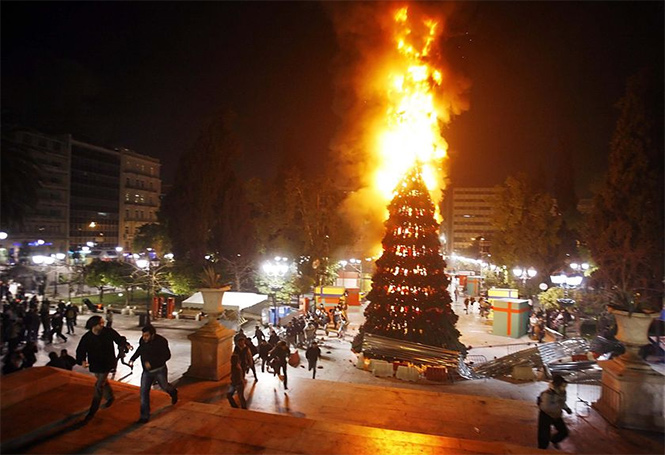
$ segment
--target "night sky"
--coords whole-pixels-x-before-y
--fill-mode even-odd
[[[263,2],[2,2],[2,105],[4,118],[55,133],[69,132],[94,143],[126,147],[162,159],[165,181],[172,181],[180,155],[189,148],[206,119],[218,109],[231,109],[237,114],[236,129],[244,149],[240,175],[268,177],[286,155],[300,158],[309,171],[317,172],[342,124],[335,91],[340,58],[331,10],[354,8],[354,4]],[[508,174],[554,165],[564,148],[571,150],[577,170],[578,192],[584,197],[603,172],[618,111],[614,106],[623,93],[626,78],[647,63],[663,70],[663,2],[461,2],[448,17],[449,31],[442,48],[450,67],[471,81],[469,110],[454,118],[443,133],[450,145],[451,179],[458,184],[484,186],[502,182]]]

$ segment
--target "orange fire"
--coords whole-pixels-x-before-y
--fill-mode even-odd
[[[378,166],[374,175],[374,184],[386,201],[390,200],[395,186],[406,171],[418,161],[423,167],[423,176],[428,189],[433,193],[441,187],[443,160],[446,156],[447,144],[441,136],[439,119],[447,117],[440,106],[436,105],[436,91],[440,89],[443,79],[443,72],[430,64],[430,57],[443,29],[436,20],[426,17],[410,19],[408,7],[403,7],[394,14],[394,31],[393,39],[397,57],[390,66],[384,80],[387,105],[383,127],[377,134],[376,155]]]
[[[352,190],[341,210],[358,234],[354,250],[366,255],[378,257],[382,251],[380,242],[385,232],[383,224],[388,215],[387,207],[395,187],[406,172],[417,162],[422,166],[424,179],[436,207],[441,198],[441,190],[444,186],[447,144],[441,135],[441,126],[469,107],[466,96],[470,83],[449,68],[439,46],[448,36],[446,21],[456,7],[450,3],[430,4],[416,3],[405,7],[388,2],[353,2],[352,7],[344,1],[333,14],[342,52],[338,77],[340,107],[344,108],[341,128],[331,147],[337,158],[340,176],[349,178],[343,183]]]

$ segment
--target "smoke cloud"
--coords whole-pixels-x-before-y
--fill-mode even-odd
[[[336,97],[333,109],[342,120],[341,125],[330,146],[338,183],[349,194],[341,209],[346,219],[355,231],[357,240],[353,252],[367,255],[380,253],[380,242],[384,232],[383,223],[387,215],[387,203],[370,181],[377,166],[376,150],[378,132],[385,128],[387,101],[385,80],[391,69],[403,63],[403,57],[399,55],[394,39],[395,13],[405,5],[391,2],[330,2],[326,6],[334,25],[340,52],[334,63]],[[441,50],[442,44],[451,36],[446,24],[457,6],[451,3],[407,4],[413,40],[426,36],[423,19],[430,18],[439,23],[437,30],[442,30],[425,62],[441,71],[443,81],[434,93],[436,107],[441,126],[469,108],[467,96],[471,82],[451,69]],[[445,162],[440,177],[440,189],[444,187],[446,173]],[[440,200],[441,192],[432,195],[436,205]]]

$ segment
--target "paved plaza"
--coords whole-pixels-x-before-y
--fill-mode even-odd
[[[205,323],[189,320],[156,320],[157,331],[169,340],[173,358],[168,363],[170,380],[180,389],[180,403],[171,407],[169,396],[158,390],[153,391],[153,417],[147,426],[136,425],[141,366],[133,371],[121,364],[115,376],[116,404],[108,410],[101,410],[86,427],[76,428],[76,422],[86,413],[92,393],[93,377],[77,365],[73,373],[46,368],[34,368],[21,374],[30,375],[30,381],[3,384],[3,446],[7,441],[29,453],[416,453],[536,453],[536,397],[548,384],[539,381],[514,383],[496,379],[462,380],[451,384],[421,380],[414,382],[375,377],[369,372],[356,368],[356,355],[350,351],[350,342],[362,320],[362,308],[350,308],[351,325],[345,340],[319,331],[323,355],[315,381],[303,366],[289,369],[289,390],[285,390],[278,378],[258,368],[258,382],[249,374],[246,389],[249,411],[230,409],[225,396],[226,384],[183,377],[190,364],[190,343],[186,336]],[[572,384],[568,388],[568,403],[575,413],[565,417],[572,435],[561,444],[561,450],[572,453],[663,453],[662,435],[618,429],[611,426],[587,404],[599,395],[599,388]],[[492,359],[528,345],[529,339],[515,339],[492,335],[490,326],[476,314],[465,315],[460,302],[453,307],[460,316],[458,324],[464,345],[473,346],[471,353]],[[114,327],[136,345],[141,333],[137,316],[115,314]],[[38,365],[45,365],[49,351],[66,347],[73,356],[88,314],[79,316],[79,331],[65,342],[55,342],[39,352]],[[290,439],[273,431],[274,426],[285,427]],[[254,323],[245,326],[245,332],[253,333]]]

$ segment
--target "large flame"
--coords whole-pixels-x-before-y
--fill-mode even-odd
[[[447,144],[441,135],[441,126],[468,108],[467,92],[470,82],[449,67],[439,46],[452,35],[445,25],[457,7],[454,3],[416,3],[403,7],[390,2],[335,2],[331,8],[341,52],[337,64],[337,102],[335,106],[343,122],[331,145],[337,171],[342,180],[341,187],[352,189],[340,210],[357,233],[353,250],[366,255],[379,255],[382,250],[380,242],[384,234],[383,223],[388,215],[387,206],[401,177],[418,161],[422,167],[424,180],[437,209],[445,179]]]
[[[443,78],[441,70],[429,65],[430,55],[441,33],[441,27],[436,20],[426,17],[410,20],[408,7],[402,7],[394,15],[394,42],[397,58],[394,65],[390,65],[384,81],[387,106],[385,113],[384,129],[378,133],[376,155],[378,164],[373,183],[385,200],[389,200],[397,183],[405,173],[418,161],[423,167],[423,177],[428,189],[433,193],[439,188],[442,177],[442,161],[446,155],[447,145],[441,135],[439,123],[442,108],[436,106],[435,90],[440,89]]]

